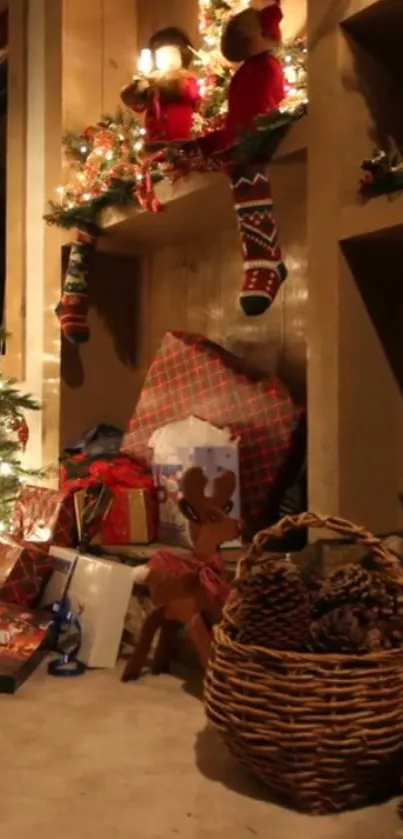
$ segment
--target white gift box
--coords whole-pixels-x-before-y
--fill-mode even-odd
[[[73,549],[54,546],[49,551],[54,560],[54,570],[41,601],[41,607],[47,607],[67,596],[71,610],[79,619],[82,635],[82,643],[78,659],[90,668],[113,668],[116,664],[133,586],[133,568],[115,561],[79,554]]]

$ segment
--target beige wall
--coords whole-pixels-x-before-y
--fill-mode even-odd
[[[247,358],[262,370],[276,372],[289,382],[299,399],[304,398],[306,365],[307,269],[306,234],[306,160],[297,156],[273,167],[273,186],[285,255],[290,269],[290,276],[270,311],[259,319],[246,318],[238,309],[238,294],[242,280],[240,246],[235,220],[231,229],[219,231],[214,235],[188,239],[181,244],[156,250],[139,261],[100,254],[94,271],[92,284],[91,341],[79,353],[66,346],[63,357],[62,412],[62,438],[65,443],[85,428],[101,421],[108,421],[126,427],[147,370],[165,331],[172,329],[200,332]]]

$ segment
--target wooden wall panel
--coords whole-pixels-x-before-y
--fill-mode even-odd
[[[139,264],[132,258],[98,255],[92,272],[90,317],[91,341],[80,348],[63,342],[61,400],[61,446],[78,437],[86,429],[100,422],[107,422],[123,428],[127,425],[140,390],[144,373],[140,363],[141,339],[145,306],[143,298],[144,287],[139,278]],[[65,261],[68,256],[66,248]]]
[[[103,38],[102,15],[102,0],[92,0],[91,4],[72,0],[64,0],[63,33],[63,119],[65,131],[78,131],[98,120],[102,111],[102,60]]]
[[[63,352],[62,419],[62,439],[64,443],[95,423],[105,421],[126,426],[137,400],[148,368],[167,329],[199,332],[246,358],[263,371],[276,372],[290,385],[297,397],[303,400],[305,393],[306,355],[307,260],[306,255],[306,162],[292,159],[280,171],[274,166],[272,179],[285,255],[290,269],[290,276],[270,311],[258,319],[247,318],[238,308],[238,295],[242,274],[239,240],[235,224],[232,229],[155,251],[140,262],[133,259],[100,254],[92,281],[91,342],[79,351],[65,345]]]
[[[247,317],[238,309],[238,294],[242,278],[242,267],[238,234],[234,223],[233,229],[217,233],[216,237],[210,237],[184,243],[183,247],[174,246],[162,249],[147,258],[144,279],[147,283],[149,306],[147,321],[149,362],[157,349],[162,336],[167,329],[184,329],[190,331],[199,331],[247,359],[258,368],[277,372],[290,383],[299,398],[303,399],[305,394],[306,354],[307,263],[306,240],[306,162],[301,160],[291,160],[281,167],[273,167],[272,179],[282,242],[290,271],[290,276],[269,312],[257,319]]]
[[[59,229],[52,227],[44,227],[44,261],[43,294],[44,305],[43,324],[42,395],[41,400],[43,404],[42,441],[42,460],[47,464],[54,462],[58,458],[60,441],[59,433],[60,397],[60,334],[59,323],[55,317],[54,310],[59,298],[60,284],[61,252],[62,234]],[[60,94],[62,83],[62,31],[63,11],[62,0],[53,0],[45,5],[44,38],[46,47],[44,65],[45,86],[44,93],[44,139],[45,181],[44,188],[46,199],[55,195],[55,191],[62,181],[62,159],[61,140],[63,133],[62,101]]]
[[[62,341],[61,352],[62,378],[60,400],[60,426],[61,448],[69,440],[79,435],[86,428],[102,420],[124,426],[133,407],[133,394],[139,392],[141,371],[134,359],[144,355],[140,325],[136,319],[146,311],[146,301],[142,300],[143,286],[134,275],[138,268],[136,261],[100,256],[96,261],[91,285],[92,307],[90,316],[91,342],[78,350]],[[102,115],[115,113],[120,104],[120,90],[132,77],[136,55],[136,0],[92,0],[91,4],[78,0],[63,0],[63,130],[78,131],[99,120]],[[59,249],[59,270],[54,274],[55,294],[59,293],[61,281],[61,253]],[[122,308],[117,310],[116,304],[121,303]]]
[[[137,26],[138,28],[138,50],[145,48],[151,35],[158,30],[170,26],[176,26],[184,30],[189,36],[195,45],[198,41],[198,0],[137,0],[138,16]]]
[[[26,156],[27,102],[26,76],[27,70],[27,0],[12,0],[9,11],[9,29],[10,47],[9,51],[8,114],[7,137],[8,154],[7,165],[7,187],[8,197],[7,204],[6,265],[6,325],[10,335],[7,344],[7,354],[4,360],[3,369],[5,374],[23,380],[25,376],[26,279],[25,226],[26,191]]]
[[[133,73],[136,59],[136,9],[135,0],[91,0],[91,4],[79,0],[64,0],[63,41],[63,90],[64,124],[65,130],[79,131],[89,124],[97,122],[103,114],[115,112],[120,103],[120,90],[130,79]]]
[[[136,66],[137,37],[136,8],[134,0],[103,0],[103,18],[102,25],[103,29],[102,84],[102,113],[114,114],[120,104],[119,99],[120,89],[130,81]]]

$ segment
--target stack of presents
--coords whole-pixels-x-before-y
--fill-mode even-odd
[[[57,676],[82,674],[86,668],[114,668],[122,651],[129,651],[122,678],[137,678],[151,649],[154,673],[168,669],[183,628],[203,666],[208,658],[212,624],[217,620],[228,592],[228,570],[256,531],[273,523],[290,504],[290,513],[304,509],[303,488],[305,442],[303,414],[284,385],[275,376],[262,377],[246,369],[238,358],[199,335],[167,332],[148,373],[127,432],[100,425],[62,455],[59,490],[25,486],[16,502],[12,528],[0,541],[0,691],[13,693],[46,654],[50,673]]]

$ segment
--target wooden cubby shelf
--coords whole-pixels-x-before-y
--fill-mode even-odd
[[[156,186],[156,194],[164,209],[159,213],[147,212],[135,207],[129,209],[111,208],[104,212],[102,220],[103,235],[100,241],[100,250],[108,253],[138,254],[154,248],[180,241],[187,237],[194,237],[210,231],[229,228],[234,224],[234,214],[228,181],[225,175],[220,173],[192,174],[171,185],[167,180]],[[285,136],[273,158],[272,165],[279,164],[289,158],[306,154],[308,139],[308,117],[305,116],[293,125]]]
[[[350,4],[349,13],[342,21],[342,26],[357,42],[398,76],[402,77],[401,49],[403,26],[403,4],[401,0],[374,0],[370,3],[366,0],[352,0]]]
[[[400,192],[389,195],[380,196],[369,200],[365,203],[345,208],[342,212],[341,221],[340,240],[344,241],[369,235],[386,233],[390,230],[400,229],[403,237],[403,196]]]

